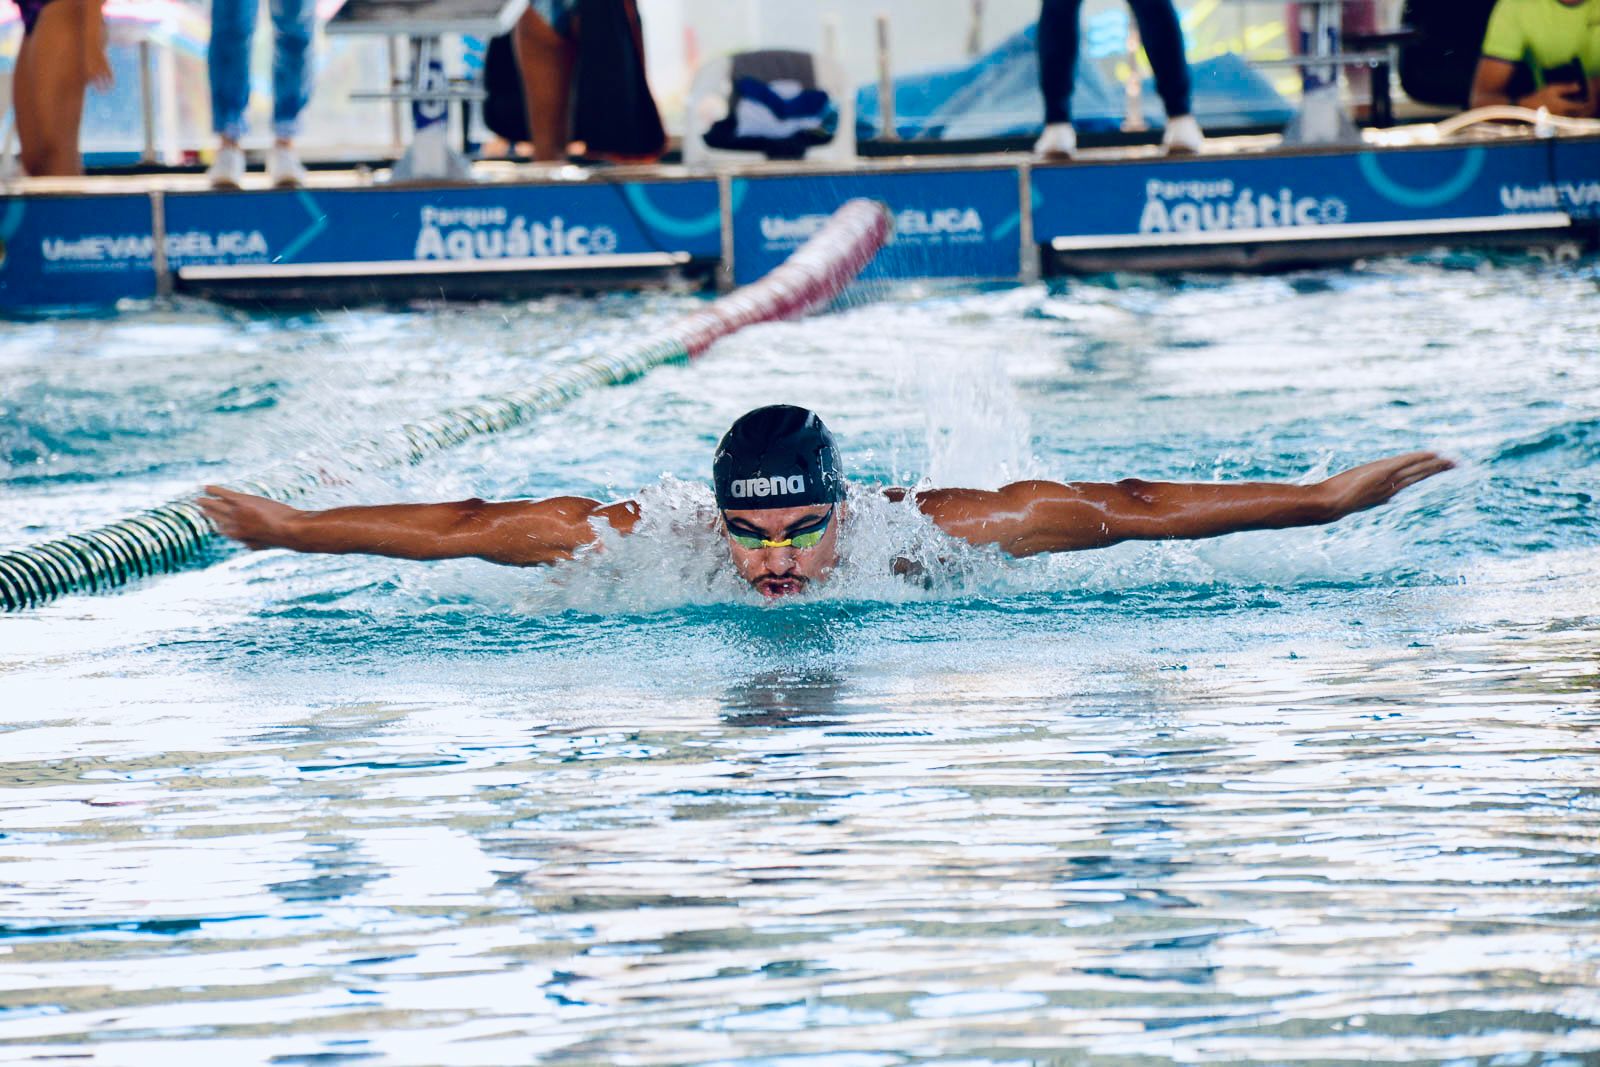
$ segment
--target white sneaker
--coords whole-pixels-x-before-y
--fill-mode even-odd
[[[239,188],[246,169],[245,155],[241,147],[235,144],[224,144],[217,149],[214,159],[207,172],[207,176],[211,185],[216,188]]]
[[[1193,115],[1182,115],[1170,119],[1164,131],[1162,143],[1167,152],[1175,154],[1197,154],[1201,152],[1205,137]]]
[[[275,144],[269,151],[267,158],[267,174],[272,185],[279,187],[294,187],[303,185],[307,177],[306,170],[292,148]]]
[[[1045,158],[1070,158],[1075,155],[1077,148],[1075,129],[1070,123],[1053,123],[1045,126],[1033,149],[1035,155]]]

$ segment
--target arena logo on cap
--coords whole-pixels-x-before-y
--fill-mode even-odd
[[[782,495],[800,494],[805,492],[805,483],[803,475],[798,474],[791,476],[756,477],[736,480],[730,483],[730,495],[736,499]]]

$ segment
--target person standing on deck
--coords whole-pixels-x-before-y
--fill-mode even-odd
[[[1472,89],[1471,107],[1512,104],[1535,109],[1542,108],[1562,117],[1594,117],[1600,114],[1600,0],[1499,0],[1490,16]],[[1520,65],[1531,73],[1536,90],[1513,100],[1511,86]]]
[[[79,136],[86,89],[91,83],[104,91],[113,83],[107,53],[106,30],[101,0],[18,0],[24,31],[13,68],[12,95],[22,168],[30,177],[69,176],[83,173]]]
[[[1070,100],[1074,85],[1079,48],[1080,12],[1084,0],[1043,0],[1036,32],[1041,86],[1045,107],[1045,126],[1034,147],[1035,154],[1045,157],[1070,158],[1076,151],[1077,141],[1070,114]],[[1128,0],[1139,29],[1141,42],[1152,67],[1156,84],[1168,116],[1162,144],[1169,153],[1194,153],[1200,151],[1204,137],[1191,112],[1191,86],[1181,27],[1173,0]]]
[[[1371,462],[1309,485],[1253,482],[1226,484],[1148,482],[1131,479],[1113,483],[1017,482],[994,491],[957,488],[931,489],[914,493],[914,506],[947,536],[978,546],[992,545],[1011,557],[1099,548],[1125,541],[1208,538],[1234,532],[1320,525],[1383,504],[1403,489],[1455,466],[1433,452],[1415,452]],[[478,499],[438,504],[402,504],[309,511],[216,486],[197,502],[220,533],[255,549],[281,547],[303,552],[369,554],[420,560],[474,557],[514,566],[550,565],[570,559],[599,540],[601,527],[629,535],[641,521],[641,507],[635,500],[605,504],[579,496],[493,503]],[[841,457],[832,436],[815,412],[789,405],[771,405],[741,415],[723,437],[711,464],[717,512],[708,518],[726,540],[731,567],[753,590],[770,600],[800,593],[827,579],[839,561],[848,504]],[[906,489],[884,488],[885,497],[899,501],[911,494]],[[896,559],[896,573],[914,573],[913,564]]]
[[[210,84],[213,128],[219,137],[219,147],[207,175],[213,187],[238,188],[247,166],[240,140],[246,129],[245,114],[249,101],[251,44],[258,13],[258,0],[211,0],[211,33],[207,56]],[[274,186],[300,186],[307,174],[293,147],[301,113],[308,102],[312,84],[311,55],[315,24],[315,0],[268,0],[274,32],[273,87],[273,144],[267,155],[266,171]]]
[[[585,155],[626,163],[654,161],[665,147],[666,137],[647,81],[643,53],[643,31],[636,0],[531,0],[511,31],[511,42],[523,88],[527,123],[536,163],[565,162],[571,141],[583,142]]]

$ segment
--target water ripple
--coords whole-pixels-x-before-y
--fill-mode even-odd
[[[976,292],[901,290],[832,318],[751,329],[699,364],[578,401],[528,433],[468,446],[428,466],[328,487],[325,502],[579,492],[699,506],[709,448],[734,414],[778,395],[827,410],[862,481],[1052,477],[1294,478],[1420,445],[1450,450],[1462,467],[1383,508],[1330,527],[1013,563],[950,551],[869,503],[858,510],[859,560],[823,598],[770,611],[724,583],[683,539],[657,538],[554,572],[219,551],[206,569],[0,621],[0,1060],[86,1055],[109,1062],[435,1063],[964,1064],[1412,1063],[1586,1065],[1600,1054],[1600,621],[1594,608],[1600,325],[1589,272],[1450,256],[1275,278],[1114,279]],[[24,324],[0,341],[8,389],[0,536],[27,538],[147,505],[199,480],[536,372],[548,354],[527,341],[573,322],[597,344],[694,299],[673,295],[285,320],[186,307],[116,320]],[[896,581],[878,563],[915,548],[946,567],[923,587]]]

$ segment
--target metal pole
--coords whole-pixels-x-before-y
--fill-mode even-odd
[[[141,39],[138,43],[139,73],[139,83],[143,137],[143,145],[141,155],[141,164],[154,164],[157,160],[156,146],[154,89],[152,82],[151,46],[149,40]]]
[[[401,98],[397,96],[390,103],[391,123],[391,153],[398,158],[404,152],[404,124]],[[403,86],[398,73],[399,63],[398,42],[395,36],[389,34],[386,38],[388,55],[388,72],[391,92]]]
[[[720,239],[721,255],[716,271],[716,284],[719,292],[731,292],[735,287],[735,234],[732,213],[732,175],[724,169],[718,172],[717,179],[720,222]]]
[[[982,51],[982,27],[985,4],[983,0],[970,0],[970,17],[967,44],[967,57],[976,59]]]
[[[18,149],[18,136],[14,119],[5,125],[4,143],[0,150],[0,185],[11,182],[14,178],[25,177],[16,158]]]
[[[1125,98],[1125,111],[1121,129],[1126,132],[1143,132],[1149,128],[1144,116],[1142,101],[1142,81],[1138,60],[1141,42],[1135,23],[1130,28],[1127,44],[1128,50],[1129,74],[1124,84]]]
[[[1340,50],[1340,30],[1341,4],[1336,0],[1320,0],[1315,4],[1312,20],[1313,38],[1306,49],[1307,56],[1321,57],[1337,54]],[[1323,86],[1330,86],[1337,92],[1339,84],[1339,67],[1335,64],[1316,67],[1314,73],[1304,79],[1307,88]]]
[[[880,139],[887,141],[898,140],[895,118],[894,91],[890,42],[890,21],[888,15],[879,13],[876,19],[879,102],[881,117]]]
[[[177,88],[177,63],[174,50],[170,47],[158,47],[155,52],[156,72],[154,83],[159,119],[160,136],[159,161],[170,164],[182,159],[180,109],[180,95]]]
[[[156,297],[163,299],[171,296],[174,288],[172,274],[167,256],[166,242],[167,234],[165,215],[164,193],[159,190],[153,190],[149,193],[152,227],[152,266],[155,276]]]
[[[1024,160],[1018,167],[1020,215],[1018,237],[1020,245],[1019,253],[1020,281],[1027,283],[1037,281],[1041,273],[1041,251],[1036,239],[1033,221],[1033,177],[1030,163]]]

